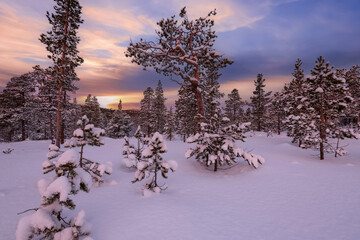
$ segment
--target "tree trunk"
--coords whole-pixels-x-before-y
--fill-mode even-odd
[[[215,173],[218,169],[218,160],[216,160],[214,166],[214,171]]]
[[[281,131],[281,121],[280,114],[278,114],[278,126],[277,124],[278,135],[280,135]]]
[[[21,129],[22,135],[21,140],[24,141],[25,141],[25,137],[26,139],[25,134],[25,121],[23,118],[21,121]]]
[[[197,103],[198,109],[198,113],[200,116],[199,120],[198,121],[199,123],[204,122],[204,108],[203,104],[202,95],[199,89],[198,90],[199,80],[199,69],[197,69],[195,75],[195,79],[196,77],[197,81],[190,81],[192,87],[192,91],[194,92]]]
[[[56,135],[56,146],[60,147],[60,142],[61,124],[61,107],[62,97],[63,83],[64,73],[65,57],[66,47],[67,49],[66,42],[67,38],[66,37],[68,30],[68,24],[69,12],[70,0],[67,0],[66,15],[65,19],[64,34],[64,39],[62,49],[61,71],[61,73],[59,85],[58,98],[57,117],[56,128],[57,126]]]
[[[52,115],[50,112],[49,117],[49,121],[50,135],[50,139],[53,140],[54,136],[53,126]]]

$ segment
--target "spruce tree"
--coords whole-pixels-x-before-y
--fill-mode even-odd
[[[56,145],[60,147],[60,139],[62,119],[61,116],[64,102],[67,98],[65,93],[75,91],[74,81],[78,79],[74,69],[83,62],[82,58],[78,56],[79,51],[76,49],[80,39],[77,34],[80,24],[84,22],[81,18],[81,7],[78,0],[54,0],[56,5],[54,7],[54,13],[47,12],[46,16],[49,22],[52,26],[51,30],[46,33],[41,34],[40,39],[41,42],[46,45],[46,49],[50,52],[49,58],[53,61],[53,65],[51,68],[57,81],[58,96],[56,128]]]

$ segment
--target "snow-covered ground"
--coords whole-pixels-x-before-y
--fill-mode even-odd
[[[113,161],[113,174],[107,177],[104,186],[92,188],[89,194],[81,192],[72,198],[77,205],[75,211],[66,210],[65,215],[76,215],[81,209],[85,210],[87,221],[92,224],[91,237],[98,240],[117,239],[246,239],[286,240],[297,239],[355,240],[360,239],[360,141],[351,140],[347,149],[350,153],[337,159],[328,154],[323,162],[319,160],[316,151],[300,149],[290,143],[290,139],[284,136],[267,137],[258,135],[247,139],[247,143],[240,143],[244,149],[263,156],[267,162],[255,170],[243,161],[234,167],[214,173],[200,165],[193,159],[185,159],[184,154],[188,145],[180,141],[167,142],[169,152],[164,155],[166,160],[177,160],[179,167],[175,173],[170,173],[166,182],[168,189],[160,194],[147,197],[142,196],[141,187],[145,182],[131,184],[134,177],[134,171],[126,168],[122,163],[122,148],[123,140],[106,139],[104,147],[85,147],[85,157],[102,162]],[[10,154],[0,153],[0,239],[14,239],[17,225],[20,218],[17,213],[30,208],[38,207],[40,203],[40,195],[37,188],[37,181],[43,177],[41,165],[47,153],[48,141],[28,141],[16,143],[0,143],[0,150],[11,148],[15,150]]]

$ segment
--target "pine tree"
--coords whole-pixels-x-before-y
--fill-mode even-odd
[[[198,120],[203,122],[204,110],[203,98],[201,88],[204,81],[209,78],[209,74],[217,73],[221,69],[232,63],[231,61],[215,51],[214,46],[216,35],[212,28],[214,25],[214,20],[210,18],[215,15],[217,11],[211,11],[207,16],[192,20],[188,19],[185,7],[179,13],[180,21],[173,16],[169,18],[160,20],[157,24],[160,29],[156,31],[157,37],[157,42],[141,40],[136,43],[131,42],[127,49],[126,56],[132,58],[132,62],[142,65],[145,69],[152,66],[158,73],[162,73],[166,76],[175,75],[180,77],[183,81],[182,85],[189,85],[197,104],[197,113],[201,116]]]
[[[214,165],[214,171],[217,171],[219,166],[225,165],[232,165],[236,163],[236,157],[243,157],[248,164],[256,168],[265,161],[263,158],[254,154],[244,152],[241,148],[237,148],[235,144],[235,140],[245,141],[246,138],[244,134],[250,123],[240,124],[229,124],[229,118],[221,116],[221,112],[219,110],[213,116],[209,123],[201,123],[201,131],[192,136],[187,139],[187,143],[197,143],[194,147],[188,149],[185,155],[187,159],[194,156],[198,161],[206,166]]]
[[[143,150],[142,155],[145,161],[138,162],[137,166],[137,170],[135,174],[135,178],[132,182],[134,183],[142,180],[145,178],[151,178],[144,187],[144,195],[146,192],[146,190],[151,190],[158,193],[162,190],[166,189],[158,183],[158,176],[161,172],[162,177],[166,179],[168,176],[168,172],[170,171],[174,172],[177,167],[176,161],[172,160],[164,160],[160,154],[167,152],[167,148],[162,136],[160,133],[156,132],[153,136],[148,145],[148,147]],[[153,177],[149,176],[153,173]]]
[[[221,76],[217,72],[213,72],[212,74],[208,73],[209,78],[204,81],[202,88],[202,93],[204,105],[204,122],[209,122],[216,113],[220,105],[220,100],[224,95],[224,94],[220,92],[219,87],[220,89],[220,85],[217,79]],[[196,117],[200,117],[202,116],[198,116]]]
[[[304,75],[304,71],[301,67],[302,63],[300,59],[296,60],[294,72],[292,74],[293,78],[289,85],[284,87],[282,92],[285,105],[284,109],[286,114],[286,117],[284,121],[287,129],[287,135],[292,138],[293,143],[298,143],[299,147],[305,147],[304,142],[304,137],[309,134],[312,129],[308,127],[312,125],[312,119],[308,117],[307,110],[312,106],[308,106],[307,97],[307,87],[305,81]]]
[[[269,103],[270,99],[271,92],[265,92],[264,88],[266,85],[264,84],[265,80],[262,74],[257,74],[257,78],[254,82],[255,86],[255,91],[253,91],[253,96],[251,97],[252,115],[252,122],[256,130],[259,131],[265,130],[265,123],[266,105]]]
[[[64,102],[67,98],[65,93],[75,91],[74,81],[78,79],[75,72],[75,68],[83,62],[82,58],[78,56],[77,45],[81,39],[76,35],[80,25],[83,21],[81,18],[81,10],[82,8],[77,0],[53,0],[57,3],[54,7],[54,13],[47,12],[46,16],[49,22],[52,26],[52,29],[45,34],[41,34],[40,39],[41,42],[46,45],[46,49],[52,54],[47,56],[52,60],[54,65],[51,67],[58,84],[58,103],[57,110],[56,133],[56,145],[60,146],[61,129],[62,119],[61,115]]]
[[[178,93],[178,100],[175,101],[175,120],[177,128],[177,134],[181,135],[185,143],[186,138],[194,134],[195,134],[197,126],[196,116],[198,111],[197,108],[197,104],[195,99],[194,94],[191,90],[191,86],[183,85],[180,89]]]
[[[1,112],[2,112],[0,121],[2,122],[4,127],[1,131],[4,135],[8,135],[10,141],[15,140],[20,140],[24,141],[27,135],[26,126],[29,121],[28,117],[32,110],[32,102],[34,101],[34,97],[36,88],[36,82],[33,73],[28,73],[20,76],[11,78],[7,84],[1,95]],[[19,137],[13,136],[17,133],[21,136]]]
[[[85,101],[85,105],[82,108],[82,115],[86,115],[93,124],[99,126],[101,121],[101,117],[100,104],[99,104],[97,99],[96,96],[93,96],[90,94],[89,93]]]
[[[277,92],[271,97],[270,101],[270,105],[268,107],[267,115],[266,117],[267,121],[266,121],[268,126],[266,128],[268,129],[269,133],[275,132],[279,135],[280,135],[283,128],[282,123],[284,119],[285,115],[284,109],[285,105],[284,96],[282,92]]]
[[[173,137],[174,138],[176,131],[175,118],[172,106],[171,106],[168,112],[167,112],[165,128],[165,135],[168,140],[172,141]]]
[[[163,134],[166,121],[166,111],[165,102],[166,98],[164,96],[162,85],[160,79],[158,82],[157,88],[155,89],[152,110],[153,113],[155,118],[155,127],[154,131],[161,133]]]
[[[155,119],[156,119],[154,111],[153,113],[154,97],[154,92],[152,88],[148,87],[143,93],[144,96],[140,103],[140,124],[144,132],[145,132],[148,137],[154,132],[156,125]]]
[[[75,209],[76,205],[70,197],[77,194],[81,190],[89,193],[92,182],[89,174],[79,167],[79,153],[71,148],[60,155],[57,160],[46,160],[43,164],[43,174],[53,172],[57,175],[50,181],[43,179],[38,182],[39,190],[41,197],[41,204],[38,208],[32,209],[36,212],[21,218],[18,224],[16,235],[17,240],[38,238],[35,239],[80,239],[80,237],[89,235],[89,228],[85,221],[85,211],[80,211],[76,217],[68,220],[63,214],[63,209],[67,208],[71,210]],[[50,144],[49,151],[57,151],[60,149],[56,146]]]
[[[73,137],[65,143],[65,147],[80,147],[79,166],[83,169],[90,174],[94,182],[99,183],[103,183],[103,175],[106,174],[110,175],[112,171],[111,163],[109,162],[105,164],[101,164],[97,162],[84,157],[84,148],[86,145],[95,146],[99,146],[104,145],[104,139],[101,137],[105,134],[105,130],[100,128],[96,128],[93,124],[89,124],[89,120],[85,114],[77,123],[78,127],[73,133]]]
[[[128,114],[122,111],[122,103],[120,99],[118,106],[118,110],[116,110],[113,114],[113,116],[109,122],[106,131],[108,137],[115,138],[129,137],[132,130],[132,124],[131,119]]]
[[[122,153],[124,157],[123,160],[123,162],[128,168],[137,166],[138,160],[136,156],[136,150],[134,145],[130,143],[129,139],[126,137],[124,137],[124,144],[122,150],[123,151]]]
[[[356,65],[351,67],[351,69],[347,70],[342,77],[345,78],[347,87],[348,87],[349,91],[350,94],[353,99],[353,103],[348,107],[347,113],[354,118],[355,118],[358,125],[357,128],[359,128],[360,120],[360,65]]]
[[[236,88],[232,90],[230,94],[227,95],[228,99],[226,100],[225,101],[225,115],[230,119],[230,123],[232,124],[235,123],[242,122],[244,113],[243,106],[244,104],[241,98],[237,89]]]
[[[348,95],[348,91],[345,85],[345,79],[340,79],[336,76],[332,66],[330,66],[329,62],[325,63],[325,61],[321,56],[317,59],[315,67],[311,71],[311,77],[306,80],[307,86],[307,96],[308,106],[310,106],[307,111],[309,118],[313,119],[313,130],[312,134],[305,137],[309,144],[310,145],[319,145],[320,159],[323,160],[324,156],[325,148],[328,143],[328,139],[333,137],[338,129],[338,121],[339,119],[345,111],[348,105],[353,99]]]

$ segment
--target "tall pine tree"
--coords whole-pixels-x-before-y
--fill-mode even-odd
[[[49,22],[52,26],[52,29],[46,33],[40,35],[40,41],[46,45],[46,49],[51,53],[47,56],[53,61],[52,69],[55,74],[56,79],[58,83],[58,99],[57,110],[56,133],[56,144],[59,148],[60,144],[62,117],[61,117],[64,101],[66,98],[66,92],[76,90],[74,84],[74,80],[78,80],[77,76],[74,69],[83,62],[82,58],[78,56],[77,44],[79,43],[80,39],[77,34],[80,24],[84,22],[81,18],[81,7],[78,0],[54,0],[56,4],[54,7],[54,13],[47,12],[46,16]]]

